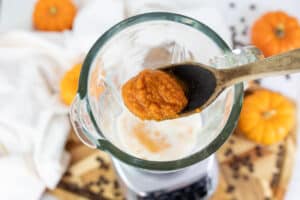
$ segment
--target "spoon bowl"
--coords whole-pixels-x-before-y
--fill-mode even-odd
[[[178,80],[183,86],[188,102],[186,106],[175,118],[183,117],[189,115],[200,112],[213,102],[223,90],[232,85],[245,81],[252,80],[269,76],[282,75],[293,73],[300,72],[300,49],[296,49],[291,51],[284,53],[251,63],[228,69],[219,69],[200,63],[192,62],[188,62],[164,66],[158,69],[170,74]]]

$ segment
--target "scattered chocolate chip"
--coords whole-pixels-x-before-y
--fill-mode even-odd
[[[279,170],[281,168],[282,164],[282,159],[277,159],[276,164],[276,166]]]
[[[235,48],[245,46],[245,44],[240,41],[239,42],[236,38],[237,34],[234,26],[230,26],[231,35],[231,39],[233,44],[233,48]]]
[[[101,175],[98,180],[97,183],[97,185],[103,184],[102,183],[106,185],[107,183],[108,185],[110,181],[105,177]]]
[[[251,156],[250,155],[246,155],[244,159],[248,161],[248,163],[251,159]]]
[[[235,172],[233,175],[234,180],[235,179],[239,179],[239,173]]]
[[[249,180],[249,176],[245,175],[243,175],[243,179],[245,180]]]
[[[237,29],[233,26],[228,27],[230,28],[230,31],[235,32],[236,30]]]
[[[227,189],[226,190],[227,193],[232,193],[235,189],[236,188],[232,185],[228,185]]]
[[[256,9],[256,5],[252,4],[249,6],[250,11],[251,10],[255,10]]]
[[[274,173],[272,177],[272,179],[270,185],[273,189],[278,183],[280,177],[279,173]]]
[[[279,146],[280,151],[281,150],[285,149],[284,148],[284,147],[281,143]]]
[[[121,196],[121,193],[120,192],[116,192],[115,191],[114,196],[119,197],[117,196]]]
[[[253,81],[255,82],[255,83],[259,85],[261,82],[261,80],[259,79],[257,79]]]
[[[225,156],[229,156],[232,155],[233,152],[231,148],[228,148],[225,152],[224,154]]]
[[[235,3],[234,2],[230,2],[229,5],[230,8],[235,8]]]
[[[229,139],[229,143],[232,144],[236,143],[235,142],[233,139]]]
[[[118,189],[119,188],[119,184],[117,180],[114,180],[113,185],[115,189]]]
[[[255,145],[255,151],[261,151],[262,147],[257,145],[256,147]]]
[[[240,20],[240,22],[244,23],[245,22],[245,18],[243,17],[241,17]]]
[[[265,197],[264,200],[271,200],[271,198],[269,197]]]
[[[235,171],[239,171],[240,165],[239,167],[239,163],[236,161],[232,161],[229,165],[230,168]]]
[[[100,156],[97,156],[96,159],[99,163],[100,164],[99,168],[101,169],[108,170],[110,166],[109,167],[109,163],[108,165]]]
[[[285,150],[283,148],[279,148],[278,153],[277,151],[277,155],[281,157],[282,156],[284,156]]]
[[[72,173],[70,171],[66,171],[64,175],[64,176],[68,176],[66,177],[71,176],[72,176]]]
[[[85,184],[84,188],[85,186],[85,188],[89,188],[96,183],[92,182],[87,182],[89,183]]]
[[[104,160],[99,156],[97,156],[96,159],[97,161],[102,162]]]
[[[248,168],[249,172],[253,173],[254,171],[254,167],[252,163],[249,163]]]
[[[246,36],[248,31],[248,27],[245,27],[242,32],[242,35],[245,36]]]
[[[246,90],[244,94],[244,96],[247,96],[253,94],[253,91],[251,90]]]
[[[58,185],[59,186],[57,187],[70,192],[87,198],[87,199],[94,200],[110,200],[110,199],[98,193],[93,192],[86,188],[82,188],[77,185],[78,184],[63,182],[65,181],[61,181]]]
[[[262,149],[262,147],[260,146],[256,146],[255,149],[256,156],[261,157],[263,156]]]

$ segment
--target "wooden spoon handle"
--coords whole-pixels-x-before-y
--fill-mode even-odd
[[[225,87],[244,81],[252,80],[269,76],[282,75],[298,72],[300,72],[300,49],[296,49],[291,51],[274,56],[252,63],[242,65],[238,67],[227,69],[223,69],[219,70],[220,82],[219,84]]]

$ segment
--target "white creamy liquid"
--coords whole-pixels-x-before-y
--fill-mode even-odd
[[[178,119],[159,122],[151,121],[141,121],[126,109],[123,112],[117,119],[117,132],[119,141],[122,149],[130,154],[140,158],[148,160],[163,161],[174,160],[182,158],[194,151],[197,142],[197,136],[201,127],[201,118],[199,113],[188,117]]]

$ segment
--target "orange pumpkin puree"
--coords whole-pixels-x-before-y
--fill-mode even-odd
[[[136,76],[132,78],[123,85],[122,90],[122,94],[124,102],[128,109],[134,114],[140,118],[144,120],[156,120],[158,121],[166,119],[173,118],[186,106],[188,101],[186,97],[183,89],[179,82],[169,74],[158,70],[151,70],[147,69],[142,71]]]

